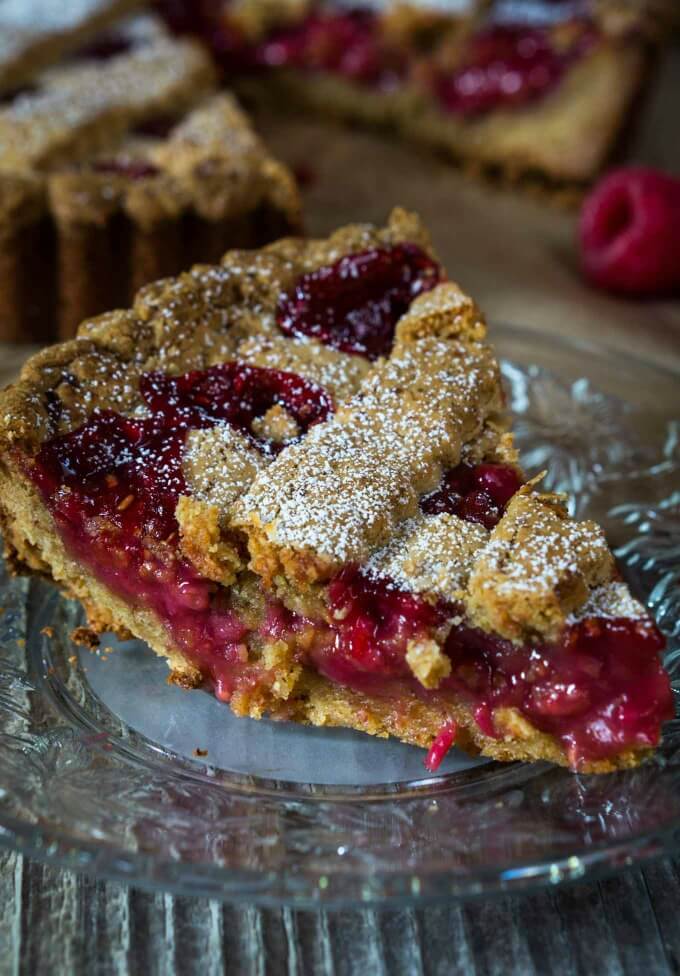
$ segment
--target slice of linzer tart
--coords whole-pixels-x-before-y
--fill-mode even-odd
[[[206,686],[238,714],[350,728],[424,747],[432,771],[452,744],[501,760],[546,760],[595,773],[636,764],[659,743],[662,724],[674,714],[669,681],[659,659],[664,640],[643,607],[628,593],[598,525],[571,519],[562,500],[523,478],[507,426],[498,365],[477,306],[445,274],[417,217],[396,209],[385,227],[349,226],[318,242],[288,238],[258,251],[231,251],[221,262],[145,287],[130,310],[113,312],[83,324],[76,339],[33,356],[0,403],[0,509],[6,546],[14,565],[48,574],[84,604],[93,632],[111,630],[141,638],[169,661],[172,682],[187,688]]]

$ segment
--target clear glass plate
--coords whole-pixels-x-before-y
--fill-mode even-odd
[[[4,572],[0,584],[2,663],[0,667],[0,842],[38,857],[140,885],[228,899],[301,905],[402,902],[512,890],[578,878],[675,849],[680,838],[680,721],[669,722],[659,755],[636,770],[597,777],[581,776],[543,764],[501,765],[451,753],[436,776],[426,776],[421,750],[352,733],[238,719],[207,693],[182,691],[165,683],[166,667],[143,644],[104,639],[97,654],[77,649],[67,635],[81,621],[80,610],[44,582],[9,579]],[[679,376],[597,346],[563,341],[513,327],[496,327],[492,333],[501,357],[520,445],[528,471],[550,468],[547,485],[573,493],[573,511],[602,519],[635,590],[649,603],[668,637],[667,663],[675,677],[680,649],[680,441]]]

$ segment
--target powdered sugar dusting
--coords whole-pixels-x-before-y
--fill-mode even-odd
[[[465,521],[454,515],[444,513],[431,516],[420,515],[403,524],[388,545],[373,554],[364,567],[364,572],[371,577],[391,579],[399,589],[420,594],[427,594],[451,601],[461,599],[471,571],[475,555],[488,540],[488,531],[481,525]]]
[[[36,93],[21,96],[0,112],[0,168],[13,169],[26,165],[42,165],[54,152],[62,156],[73,140],[83,139],[88,127],[102,118],[111,117],[113,136],[120,129],[121,113],[127,113],[132,122],[143,114],[160,110],[198,74],[205,70],[206,61],[203,52],[191,42],[160,39],[156,42],[111,59],[105,65],[86,63],[50,72],[47,84]]]
[[[217,507],[222,515],[226,513],[230,505],[247,490],[259,471],[263,470],[269,462],[269,458],[255,447],[244,435],[228,424],[220,424],[210,429],[193,431],[189,433],[183,458],[183,468],[187,486],[194,497]]]
[[[305,336],[293,338],[264,334],[247,340],[238,347],[238,358],[255,365],[294,372],[320,385],[330,393],[336,402],[346,399],[355,393],[361,381],[370,368],[369,362],[362,357],[345,353]]]
[[[399,523],[416,514],[419,496],[439,483],[443,468],[457,463],[463,442],[476,434],[492,404],[498,404],[497,373],[488,347],[427,338],[403,347],[392,359],[375,365],[358,392],[331,420],[312,429],[304,441],[286,451],[269,469],[265,478],[258,478],[245,498],[236,507],[236,524],[264,531],[272,544],[311,552],[335,564],[364,560],[372,549],[388,540]]]
[[[522,592],[536,593],[555,590],[564,585],[566,580],[583,578],[588,580],[590,575],[610,570],[612,560],[604,534],[599,526],[592,522],[576,522],[557,513],[553,506],[544,503],[539,495],[528,493],[515,498],[480,556],[479,572],[481,589],[493,589],[495,596],[508,596]]]
[[[568,623],[573,624],[590,617],[613,619],[617,618],[642,619],[648,617],[645,607],[633,597],[627,585],[620,581],[613,581],[594,589],[585,603],[568,618]]]

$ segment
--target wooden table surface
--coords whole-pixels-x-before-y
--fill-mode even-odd
[[[600,883],[582,884],[532,895],[406,911],[355,911],[319,913],[236,908],[208,901],[148,893],[46,867],[0,849],[0,976],[83,974],[239,974],[427,974],[630,974],[650,976],[680,972],[680,861],[665,860]],[[292,164],[310,166],[316,178],[306,193],[309,232],[321,235],[343,220],[381,220],[393,202],[417,208],[428,223],[450,273],[477,297],[491,319],[592,339],[680,369],[680,306],[677,301],[640,303],[619,300],[588,290],[577,274],[573,244],[574,216],[521,197],[478,188],[439,162],[376,137],[303,122],[266,119],[261,124],[273,147]],[[680,57],[672,56],[664,64],[631,150],[631,158],[680,172],[680,143],[677,124]],[[13,376],[26,351],[15,348],[0,350],[0,383]]]

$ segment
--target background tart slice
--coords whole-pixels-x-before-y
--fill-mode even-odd
[[[286,110],[296,107],[396,131],[411,140],[428,145],[473,169],[501,173],[506,180],[536,174],[555,185],[578,184],[591,180],[605,163],[627,121],[632,104],[643,87],[661,36],[666,33],[672,5],[650,1],[624,5],[594,0],[577,4],[519,4],[499,0],[450,4],[309,2],[229,0],[202,8],[192,4],[161,3],[176,30],[200,37],[212,48],[225,75],[248,98]]]
[[[257,246],[299,227],[300,203],[292,174],[271,156],[230,94],[217,92],[215,71],[207,52],[193,40],[173,38],[158,18],[146,16],[124,21],[80,50],[67,61],[33,76],[29,87],[0,103],[0,337],[17,342],[71,335],[82,320],[110,308],[127,306],[139,287],[164,275],[176,274],[197,260],[217,261],[228,247]]]
[[[76,339],[35,355],[0,401],[0,510],[8,553],[16,565],[48,574],[85,606],[92,628],[139,636],[169,660],[172,681],[188,688],[205,683],[238,714],[344,726],[426,747],[432,770],[453,742],[497,759],[546,759],[587,772],[634,765],[658,743],[662,723],[673,714],[669,681],[659,659],[664,639],[620,578],[600,527],[571,519],[561,498],[524,483],[504,414],[499,371],[480,311],[458,286],[448,281],[418,218],[397,209],[385,228],[352,225],[319,242],[287,238],[258,251],[230,251],[219,266],[205,266],[143,288],[130,311],[113,312],[84,324]]]

